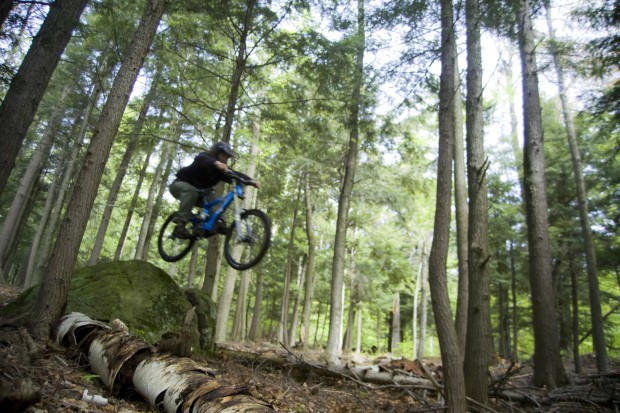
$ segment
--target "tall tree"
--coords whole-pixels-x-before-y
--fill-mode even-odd
[[[455,37],[453,33],[454,27],[453,6],[451,0],[441,0],[441,67],[439,101],[439,153],[437,169],[437,188],[434,235],[429,260],[429,281],[433,311],[435,319],[445,377],[445,394],[448,413],[466,412],[465,386],[460,352],[448,294],[446,266],[449,240],[451,207],[451,181],[454,144],[454,125],[455,121],[453,100],[454,94],[456,51]]]
[[[560,58],[559,44],[556,39],[551,17],[551,5],[545,1],[546,14],[551,45],[550,49],[557,78],[560,101],[567,138],[572,160],[573,174],[577,191],[577,197],[579,209],[579,214],[585,254],[590,306],[590,311],[592,326],[592,334],[598,371],[602,373],[607,372],[609,368],[600,296],[596,258],[596,253],[589,219],[587,193],[583,176],[581,156],[577,143],[577,138],[573,120],[570,110],[564,76],[564,72]]]
[[[2,281],[2,271],[7,269],[8,248],[13,244],[12,240],[19,234],[18,228],[20,224],[20,216],[25,208],[27,203],[32,201],[28,198],[32,192],[33,187],[37,185],[45,159],[49,154],[53,141],[55,137],[65,109],[65,105],[64,101],[69,91],[68,87],[64,87],[56,107],[52,112],[47,127],[44,132],[38,146],[32,155],[25,173],[22,177],[19,185],[8,212],[5,217],[0,233],[0,281]]]
[[[326,349],[327,357],[331,362],[335,362],[340,350],[342,328],[344,274],[348,220],[351,197],[358,160],[360,141],[360,132],[359,119],[362,102],[362,91],[364,83],[364,56],[366,47],[365,20],[365,0],[357,0],[357,24],[355,40],[355,66],[353,74],[353,86],[349,109],[349,139],[347,153],[345,159],[345,170],[339,197],[333,257],[332,270],[329,331]]]
[[[54,196],[54,204],[49,221],[46,228],[41,242],[42,248],[36,251],[37,255],[36,262],[33,262],[32,273],[30,277],[33,282],[37,282],[41,279],[45,269],[47,269],[54,238],[57,232],[58,223],[62,217],[62,213],[63,205],[70,192],[70,184],[73,181],[81,163],[81,159],[79,157],[90,121],[91,114],[94,111],[95,105],[102,91],[102,86],[99,81],[92,88],[85,108],[81,111],[81,115],[77,117],[75,126],[79,126],[77,134],[71,144],[71,151],[67,154],[63,164],[64,169],[58,191]]]
[[[549,389],[554,389],[567,383],[567,379],[562,362],[560,352],[551,265],[551,253],[549,244],[547,200],[544,181],[545,165],[543,133],[535,51],[535,43],[529,0],[518,0],[517,20],[521,61],[523,96],[524,138],[524,189],[528,238],[530,286],[532,300],[535,349],[534,354],[534,385],[545,386]]]
[[[469,294],[466,348],[464,360],[464,369],[467,396],[483,405],[487,404],[488,384],[488,363],[490,351],[489,345],[491,341],[490,322],[488,265],[489,260],[488,237],[488,207],[486,177],[486,164],[484,151],[482,77],[482,65],[480,31],[480,0],[466,0],[467,52],[467,88],[466,111],[467,146],[467,166],[469,205],[468,260]]]
[[[460,348],[464,357],[467,329],[467,313],[469,297],[468,251],[468,220],[469,215],[465,161],[465,149],[463,131],[462,98],[458,62],[456,62],[455,73],[455,97],[453,101],[455,107],[454,174],[454,189],[456,225],[458,268],[459,275],[458,280],[458,291],[455,324]]]
[[[37,303],[32,310],[29,324],[35,336],[39,338],[48,337],[53,326],[61,315],[62,310],[65,304],[74,266],[76,262],[81,242],[111,148],[136,78],[152,42],[165,8],[166,0],[149,0],[130,47],[124,58],[100,117],[91,141],[70,202],[66,212],[63,224],[53,251],[49,267],[40,287]]]
[[[110,189],[93,247],[90,257],[88,261],[88,265],[93,265],[97,263],[102,250],[108,226],[111,219],[113,210],[130,162],[138,145],[139,136],[146,121],[147,115],[159,83],[160,71],[159,67],[153,78],[150,88],[143,101],[142,106],[137,119],[135,123],[122,159],[118,168],[116,176]]]
[[[313,223],[313,211],[311,199],[311,194],[309,172],[304,173],[304,190],[306,234],[308,250],[307,256],[306,269],[304,303],[303,308],[301,330],[300,335],[301,341],[304,346],[309,344],[311,308],[314,295],[315,282],[314,269],[315,256],[316,250]]]
[[[53,73],[77,25],[88,0],[59,0],[52,3],[47,16],[31,45],[0,106],[0,123],[2,127],[0,134],[3,149],[0,153],[0,194],[3,193],[9,177],[14,166],[20,149]]]

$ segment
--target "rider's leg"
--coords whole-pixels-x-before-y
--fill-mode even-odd
[[[169,189],[172,195],[180,201],[180,204],[174,222],[178,225],[175,229],[175,233],[180,236],[192,236],[185,227],[185,225],[190,219],[192,215],[192,209],[196,204],[199,194],[198,190],[192,185],[186,182],[176,180],[170,185]]]

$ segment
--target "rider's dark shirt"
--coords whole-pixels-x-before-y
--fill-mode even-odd
[[[199,153],[191,164],[180,169],[176,174],[177,180],[183,181],[188,183],[199,189],[211,188],[221,181],[231,183],[231,177],[223,173],[215,166],[216,158],[206,152]]]

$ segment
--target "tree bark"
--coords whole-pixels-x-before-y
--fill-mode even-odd
[[[138,260],[146,260],[146,256],[148,252],[148,230],[150,225],[156,197],[157,191],[160,186],[165,167],[171,157],[172,147],[172,142],[164,142],[162,150],[160,160],[156,168],[148,195],[140,233],[134,258]]]
[[[57,134],[59,125],[65,108],[64,101],[69,91],[66,86],[62,91],[57,105],[53,111],[39,143],[31,158],[18,187],[9,209],[4,219],[0,235],[0,268],[5,268],[6,261],[9,257],[7,253],[9,246],[13,244],[13,240],[18,234],[17,228],[20,226],[20,217],[28,202],[32,202],[29,198],[35,185],[41,174],[45,158],[49,155],[54,139]]]
[[[151,240],[155,231],[155,226],[160,213],[161,205],[163,200],[163,196],[167,189],[168,183],[166,178],[163,178],[169,176],[172,168],[173,160],[173,155],[168,154],[163,171],[157,179],[159,182],[159,186],[151,211],[143,246],[141,258],[143,261],[147,261],[151,245]],[[174,152],[177,146],[175,142],[170,142],[171,152]],[[174,136],[180,136],[179,134]]]
[[[412,356],[415,360],[416,356],[418,358],[419,351],[418,346],[418,323],[419,295],[422,281],[423,277],[422,275],[424,270],[424,264],[426,260],[425,243],[423,242],[420,248],[418,271],[417,272],[413,294],[413,304],[412,327],[412,333],[413,349]]]
[[[305,256],[299,258],[298,272],[295,301],[293,305],[293,312],[290,324],[290,327],[288,335],[289,341],[289,347],[294,347],[297,343],[297,330],[299,319],[299,313],[301,305],[302,287],[305,282],[306,270],[306,263]]]
[[[339,197],[332,268],[329,332],[326,353],[329,362],[336,362],[340,349],[340,344],[342,333],[342,321],[344,278],[348,216],[358,159],[360,138],[359,123],[359,116],[362,103],[361,98],[364,81],[364,55],[366,47],[365,28],[365,0],[357,0],[357,30],[355,50],[355,67],[353,75],[353,89],[351,99],[349,125],[350,131],[348,147],[345,162],[345,172]]]
[[[251,276],[253,272],[249,271],[244,271],[241,275],[239,291],[237,295],[237,307],[235,313],[235,318],[233,324],[233,337],[238,340],[244,340],[248,334],[247,323],[247,317],[248,299]],[[260,118],[260,113],[258,110],[251,125],[252,135],[253,139],[251,144],[249,158],[249,164],[246,170],[247,176],[256,177],[256,172],[257,157],[259,151],[258,144],[260,140],[260,125],[258,121]],[[243,202],[243,208],[248,209],[253,208],[256,204],[258,198],[248,193]]]
[[[115,179],[110,189],[93,247],[91,255],[88,261],[88,265],[95,265],[99,259],[104,242],[106,233],[111,219],[113,210],[124,179],[127,173],[127,170],[135,151],[139,140],[139,136],[146,120],[147,114],[149,109],[159,82],[159,71],[153,79],[149,90],[145,97],[138,117],[135,123],[123,156],[119,165]]]
[[[425,355],[425,346],[427,335],[428,311],[428,297],[426,285],[427,281],[426,273],[423,272],[422,274],[420,290],[420,315],[421,313],[420,322],[420,331],[418,343],[417,359],[423,359]]]
[[[34,39],[0,106],[0,124],[3,128],[0,132],[0,140],[3,144],[3,149],[0,153],[0,194],[3,193],[27,132],[33,120],[54,71],[72,35],[74,28],[78,25],[80,17],[88,1],[84,0],[61,0],[52,3],[47,16]]]
[[[304,173],[304,192],[306,223],[306,234],[308,246],[308,252],[307,256],[304,300],[301,329],[300,334],[300,339],[303,345],[309,344],[310,324],[311,311],[315,285],[314,267],[315,247],[315,241],[313,225],[313,211],[311,199],[311,191],[309,181],[309,172]]]
[[[601,306],[595,248],[589,220],[587,193],[583,176],[581,157],[577,143],[577,138],[571,114],[570,114],[563,71],[559,54],[555,46],[555,35],[552,25],[551,13],[549,4],[545,2],[549,33],[552,44],[551,50],[557,77],[560,100],[565,127],[572,160],[573,172],[577,193],[580,221],[585,253],[591,318],[593,330],[593,340],[598,371],[602,373],[608,372],[609,366]]]
[[[467,314],[469,295],[468,256],[468,220],[469,214],[465,162],[465,152],[463,132],[462,99],[460,84],[460,76],[458,68],[458,62],[455,62],[455,84],[454,111],[455,115],[454,156],[454,189],[456,220],[456,237],[458,264],[458,290],[455,325],[461,351],[461,356],[465,354],[467,327]]]
[[[295,244],[295,232],[296,232],[299,208],[298,207],[300,199],[301,189],[301,182],[299,182],[298,190],[296,195],[290,232],[289,233],[289,237],[287,251],[287,258],[284,277],[284,285],[282,293],[282,297],[280,315],[280,319],[278,327],[278,342],[288,343],[288,317],[290,297],[290,289],[293,264],[294,260]]]
[[[141,169],[127,213],[123,227],[117,245],[114,257],[115,262],[116,261],[120,260],[126,238],[137,203],[144,178],[145,178],[147,169],[150,163],[150,157],[153,152],[149,151],[146,156]]]
[[[528,235],[530,285],[532,300],[535,349],[534,356],[534,372],[533,381],[536,386],[545,386],[551,390],[568,383],[560,355],[553,283],[551,277],[551,255],[548,236],[548,213],[544,177],[545,165],[542,123],[535,52],[535,42],[530,13],[529,0],[520,0],[517,15],[523,81],[524,145],[524,189]]]
[[[450,231],[452,171],[451,165],[453,160],[455,120],[453,103],[455,74],[456,48],[453,31],[454,25],[452,2],[448,0],[441,0],[441,67],[439,101],[439,148],[437,180],[437,192],[434,225],[434,234],[429,261],[429,280],[432,302],[444,371],[446,404],[448,413],[458,413],[466,411],[465,387],[459,346],[448,294],[446,265]]]
[[[466,395],[483,406],[488,402],[488,369],[491,351],[488,344],[492,342],[490,327],[490,303],[488,264],[490,258],[488,247],[488,207],[486,177],[487,163],[485,159],[484,149],[482,81],[482,65],[480,35],[480,0],[466,0],[467,51],[467,97],[466,108],[468,193],[469,197],[468,265],[469,291],[466,349],[464,360]],[[479,406],[469,405],[472,409],[479,410]]]
[[[111,148],[136,78],[154,37],[165,7],[165,0],[149,0],[129,50],[124,59],[104,107],[88,149],[82,169],[78,177],[52,256],[49,267],[40,287],[37,303],[33,309],[29,322],[31,328],[37,338],[49,337],[52,328],[60,317],[66,301],[69,286],[82,239]]]
[[[400,315],[400,293],[397,292],[393,295],[392,306],[391,331],[390,342],[391,353],[395,353],[399,350],[401,338],[400,325],[401,320]]]
[[[256,284],[254,305],[252,313],[252,319],[248,335],[248,339],[252,341],[256,341],[259,335],[259,331],[260,315],[262,306],[263,294],[264,275],[261,271],[258,275]]]
[[[43,238],[41,251],[36,251],[37,255],[36,267],[34,269],[33,280],[36,282],[42,278],[42,273],[47,269],[52,247],[54,243],[54,237],[57,233],[58,223],[62,216],[63,206],[70,191],[71,182],[75,179],[76,171],[79,170],[82,161],[79,154],[83,146],[84,140],[93,110],[102,90],[102,86],[97,83],[93,88],[83,113],[78,132],[72,147],[71,152],[68,158],[64,163],[65,169],[48,224]]]

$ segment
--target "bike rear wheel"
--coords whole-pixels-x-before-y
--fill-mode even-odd
[[[174,262],[178,261],[188,254],[196,240],[195,238],[180,238],[173,235],[173,232],[176,225],[174,222],[175,214],[171,214],[164,223],[160,231],[158,238],[158,251],[163,260],[169,262]]]
[[[225,239],[224,252],[226,260],[233,269],[242,270],[248,269],[259,263],[269,248],[271,237],[271,224],[270,220],[266,214],[259,210],[254,209],[244,211],[240,217],[240,227],[241,233],[239,233],[235,221],[229,228]]]

